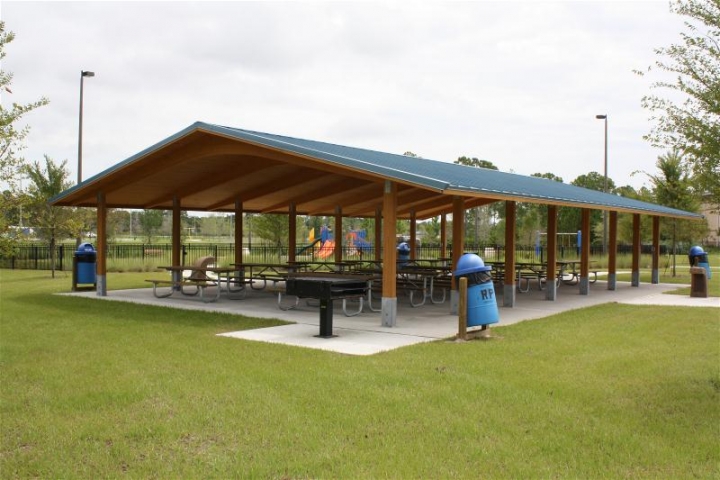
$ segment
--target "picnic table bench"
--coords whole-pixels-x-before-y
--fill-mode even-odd
[[[246,292],[245,287],[247,283],[241,271],[233,267],[217,267],[211,266],[215,261],[215,257],[209,256],[198,258],[192,265],[168,266],[159,267],[171,272],[171,278],[161,279],[149,279],[145,281],[153,284],[153,295],[158,298],[167,298],[177,292],[187,296],[194,296],[199,294],[202,301],[206,303],[217,301],[220,297],[222,283],[225,282],[229,298],[234,299],[244,298]],[[215,288],[215,294],[210,296],[206,295],[207,288]],[[169,287],[167,291],[159,291],[158,287]],[[187,277],[182,276],[185,271],[191,272]],[[212,272],[218,278],[213,278],[207,274]],[[188,292],[187,287],[191,288]]]

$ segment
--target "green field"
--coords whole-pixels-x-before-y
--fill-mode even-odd
[[[220,337],[215,333],[275,325],[277,321],[53,295],[71,289],[68,276],[50,280],[48,272],[0,270],[0,413],[1,417],[0,470],[2,478],[441,478],[718,478],[720,474],[720,309],[709,308],[654,307],[606,304],[494,329],[497,339],[461,343],[439,341],[363,357]],[[145,274],[112,274],[113,288],[142,287]]]

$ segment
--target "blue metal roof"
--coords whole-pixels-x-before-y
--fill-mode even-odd
[[[116,193],[125,187],[124,197],[111,203],[122,208],[161,208],[168,203],[143,204],[131,190],[133,184],[145,183],[150,190],[160,188],[158,181],[148,180],[132,173],[135,167],[151,165],[169,149],[181,150],[194,141],[194,135],[203,132],[306,158],[310,161],[307,168],[318,168],[320,162],[380,179],[390,180],[443,194],[499,200],[510,200],[622,211],[683,218],[701,218],[701,215],[545,179],[421,158],[414,157],[248,130],[200,122],[196,122],[188,127],[62,193],[51,200],[51,204],[87,206],[97,205],[96,192],[108,188]],[[155,197],[169,194],[176,185],[164,185],[165,191],[156,190]],[[197,177],[184,177],[182,181],[194,181]],[[203,209],[199,203],[195,209]]]
[[[545,203],[575,204],[579,207],[635,211],[635,212],[677,217],[701,218],[701,215],[672,208],[541,178],[433,160],[284,136],[203,123],[197,123],[199,128],[286,151],[321,159],[338,165],[360,169],[378,174],[393,180],[412,183],[418,186],[459,194],[468,194]]]

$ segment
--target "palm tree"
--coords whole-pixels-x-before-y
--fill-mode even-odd
[[[29,179],[31,183],[28,188],[30,216],[32,224],[38,232],[38,236],[48,241],[50,252],[52,277],[55,278],[55,246],[57,236],[69,236],[74,232],[78,231],[81,226],[79,221],[74,218],[73,209],[62,207],[53,207],[48,204],[49,200],[71,186],[68,180],[69,173],[66,168],[67,160],[58,165],[46,155],[45,160],[45,169],[37,161],[23,167],[23,172]]]
[[[657,158],[656,168],[661,172],[657,175],[648,175],[654,187],[654,191],[657,203],[670,207],[695,212],[699,210],[700,203],[691,178],[678,150],[675,149]],[[680,230],[683,234],[683,240],[691,241],[698,235],[703,236],[702,230],[707,229],[707,225],[702,225],[695,221],[680,220]],[[673,220],[672,229],[673,255],[673,270],[672,275],[676,276],[675,265],[675,253],[677,237],[678,220]]]

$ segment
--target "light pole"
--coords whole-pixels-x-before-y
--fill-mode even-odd
[[[607,114],[596,114],[596,119],[604,120],[604,179],[603,192],[607,194],[608,186],[608,173],[607,175],[608,167],[608,118]],[[603,254],[607,254],[607,210],[603,210]]]
[[[78,153],[77,184],[81,183],[82,179],[82,141],[83,119],[83,93],[84,77],[94,77],[95,73],[91,71],[86,71],[82,70],[80,78],[80,93],[79,116],[79,125],[78,148]]]

